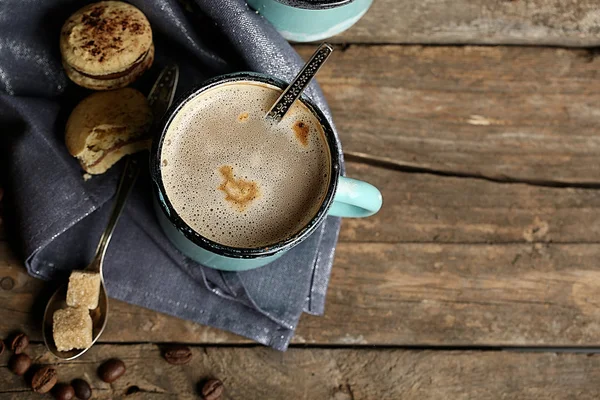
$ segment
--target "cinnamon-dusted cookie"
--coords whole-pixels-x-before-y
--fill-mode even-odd
[[[95,93],[87,97],[75,107],[67,122],[65,133],[65,141],[70,154],[77,158],[85,171],[90,174],[102,174],[122,157],[149,148],[151,140],[148,133],[149,128],[152,122],[152,113],[147,101],[143,94],[133,88],[123,88],[118,90]]]
[[[96,90],[106,90],[124,87],[132,82],[151,66],[154,58],[154,48],[152,42],[152,31],[148,20],[140,10],[129,4],[116,1],[104,1],[86,6],[74,13],[64,24],[61,32],[60,47],[64,66],[69,78],[79,85]]]

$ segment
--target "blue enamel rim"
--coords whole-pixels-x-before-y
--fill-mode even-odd
[[[152,181],[152,191],[157,198],[162,211],[174,226],[188,239],[202,248],[222,256],[241,259],[267,257],[288,249],[301,242],[311,234],[325,217],[332,203],[339,179],[340,163],[340,151],[332,128],[323,113],[310,99],[302,95],[300,99],[318,119],[323,128],[330,152],[331,159],[330,182],[328,190],[319,210],[310,222],[301,230],[291,237],[285,240],[266,247],[248,248],[239,248],[223,245],[208,239],[196,232],[180,218],[168,198],[163,184],[160,163],[160,156],[166,132],[168,127],[177,113],[189,101],[201,93],[218,85],[231,82],[249,80],[269,84],[284,89],[289,85],[283,81],[263,74],[252,72],[239,72],[215,77],[194,88],[176,100],[163,117],[155,127],[152,148],[150,156],[150,170]]]
[[[354,0],[276,0],[277,2],[293,7],[316,10],[332,8],[341,6],[346,5],[352,2]]]

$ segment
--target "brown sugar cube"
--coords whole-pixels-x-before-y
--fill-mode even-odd
[[[98,305],[100,286],[100,274],[95,272],[72,271],[69,279],[66,302],[69,307],[85,307],[89,309],[95,309]]]
[[[55,311],[53,318],[53,336],[56,347],[59,351],[67,351],[73,349],[83,349],[92,345],[92,321],[87,308],[83,307],[69,307]]]

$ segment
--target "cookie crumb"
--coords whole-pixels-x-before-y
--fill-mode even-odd
[[[88,173],[84,173],[83,176],[84,181],[87,181],[92,178],[92,175]]]

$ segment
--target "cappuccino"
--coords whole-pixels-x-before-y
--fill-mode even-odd
[[[296,102],[280,123],[275,123],[263,118],[281,93],[281,88],[250,80],[223,83],[200,93],[185,103],[177,113],[167,128],[160,155],[162,179],[166,194],[175,211],[193,230],[208,239],[223,245],[240,248],[266,247],[291,237],[304,228],[317,213],[323,202],[330,183],[331,158],[323,129],[316,116],[300,101]]]

